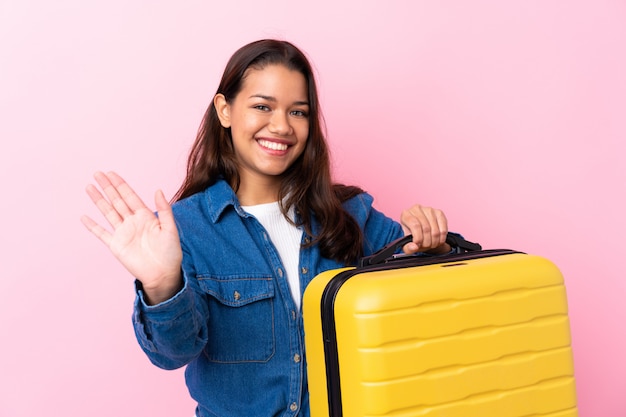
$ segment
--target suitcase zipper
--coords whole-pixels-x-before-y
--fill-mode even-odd
[[[324,290],[321,299],[321,309],[322,331],[324,346],[324,352],[326,372],[326,378],[328,398],[329,417],[341,417],[342,413],[341,392],[340,383],[339,362],[336,339],[336,330],[334,316],[334,303],[336,295],[343,284],[351,277],[355,274],[355,270],[349,270],[340,273],[333,278],[327,285]]]

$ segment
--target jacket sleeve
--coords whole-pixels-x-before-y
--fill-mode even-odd
[[[367,193],[362,193],[346,202],[345,207],[350,212],[361,227],[364,235],[364,256],[368,256],[375,252],[394,240],[403,236],[403,231],[400,223],[388,217],[383,213],[373,207],[373,197]]]
[[[136,282],[137,293],[134,306],[133,323],[135,334],[141,347],[153,364],[164,369],[174,369],[179,368],[189,363],[199,355],[207,342],[207,324],[208,310],[205,298],[197,286],[197,282],[193,274],[193,269],[185,265],[185,253],[183,259],[183,274],[184,286],[181,291],[170,299],[151,307],[145,303],[141,283]]]

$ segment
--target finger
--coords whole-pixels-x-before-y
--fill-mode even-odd
[[[137,194],[123,178],[114,172],[109,172],[107,175],[111,183],[115,188],[127,207],[133,212],[144,209],[148,209],[146,205]]]
[[[422,206],[416,205],[409,209],[409,215],[408,226],[414,235],[413,242],[421,248],[429,248],[432,244],[432,222]]]
[[[86,191],[90,198],[94,203],[98,209],[104,216],[111,226],[115,228],[122,223],[123,219],[116,210],[109,202],[100,192],[95,186],[91,184],[87,186]]]
[[[439,239],[438,244],[434,247],[438,247],[446,243],[448,231],[449,231],[448,226],[447,218],[443,211],[437,210],[436,215],[436,220],[437,226],[439,230]]]
[[[81,217],[81,221],[86,228],[100,240],[109,247],[111,242],[112,236],[107,230],[102,227],[89,217],[85,215]]]
[[[412,241],[403,247],[403,251],[408,254],[418,252],[421,246],[423,238],[423,233],[420,222],[415,219],[413,214],[409,210],[405,210],[401,216],[401,225],[405,235],[412,235]]]
[[[101,172],[96,172],[94,175],[95,180],[104,192],[108,199],[111,205],[117,212],[122,219],[132,214],[132,211],[121,196],[115,184],[111,181],[112,179],[119,184],[119,182],[115,175],[106,174]]]

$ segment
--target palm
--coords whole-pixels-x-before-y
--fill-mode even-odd
[[[159,219],[150,211],[146,209],[141,209],[125,219],[122,224],[115,229],[109,246],[112,253],[129,271],[132,275],[140,279],[145,286],[158,285],[158,281],[164,277],[175,275],[179,271],[181,258],[180,242],[176,230],[163,230]]]

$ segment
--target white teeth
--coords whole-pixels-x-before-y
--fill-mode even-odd
[[[274,150],[284,151],[288,149],[288,145],[280,143],[278,143],[266,140],[258,140],[258,143],[262,146],[269,149]]]

